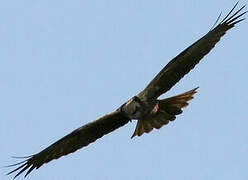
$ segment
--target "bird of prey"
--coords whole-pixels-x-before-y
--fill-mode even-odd
[[[246,5],[235,11],[238,4],[237,2],[229,13],[219,22],[220,15],[214,25],[208,33],[187,48],[177,56],[170,61],[140,93],[130,99],[115,111],[105,115],[94,121],[80,127],[40,152],[28,157],[22,162],[8,166],[8,167],[19,166],[7,174],[11,174],[18,171],[14,178],[26,171],[25,177],[32,171],[39,168],[44,164],[76,151],[81,148],[86,146],[107,134],[123,126],[133,119],[137,120],[137,124],[132,137],[141,136],[142,134],[151,132],[154,128],[159,129],[171,121],[175,120],[176,116],[182,113],[182,108],[186,107],[196,92],[197,88],[176,96],[164,99],[158,99],[158,97],[169,90],[186,74],[198,64],[201,59],[207,54],[208,54],[224,34],[238,23],[244,20],[244,18],[240,18],[248,11],[242,12]]]

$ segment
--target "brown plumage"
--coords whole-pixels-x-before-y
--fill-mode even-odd
[[[246,12],[241,12],[245,6],[233,13],[238,3],[237,3],[222,21],[217,26],[212,29],[204,36],[198,40],[169,62],[148,85],[144,90],[124,104],[117,110],[81,127],[59,140],[42,151],[29,157],[22,162],[7,167],[10,167],[19,165],[20,166],[8,173],[9,174],[19,171],[14,178],[26,171],[25,178],[32,170],[40,168],[44,164],[73,152],[83,147],[84,147],[105,135],[126,124],[132,119],[137,119],[138,121],[135,131],[132,137],[141,135],[149,132],[154,128],[158,129],[167,124],[175,119],[177,115],[182,113],[182,109],[188,105],[188,101],[192,99],[195,93],[197,88],[180,95],[165,99],[157,100],[158,97],[169,90],[186,74],[198,64],[201,59],[212,49],[224,34],[236,24],[244,20],[245,19],[240,19]]]
[[[227,15],[216,27],[211,30],[204,36],[198,40],[170,61],[156,76],[140,94],[140,96],[144,96],[149,99],[155,99],[169,90],[185,75],[198,64],[201,59],[212,50],[217,43],[225,33],[229,30],[234,27],[234,25],[244,20],[245,19],[237,19],[244,15],[248,11],[242,12],[244,13],[239,14],[245,7],[245,5],[242,7],[232,15],[231,14],[234,10],[238,4],[237,2],[232,9]]]
[[[196,93],[198,88],[195,88],[191,90],[182,94],[172,97],[160,100],[158,100],[156,106],[154,107],[154,111],[151,116],[144,119],[139,119],[136,126],[135,130],[131,138],[135,137],[136,136],[140,136],[144,133],[148,133],[153,130],[153,128],[159,129],[163,126],[176,119],[176,115],[178,115],[182,113],[182,108],[188,106],[188,100],[189,102],[192,98],[193,100],[193,95]]]
[[[131,120],[126,117],[121,113],[117,111],[108,114],[98,119],[79,128],[75,130],[69,134],[48,147],[40,152],[34,155],[27,157],[28,159],[22,162],[13,165],[7,166],[9,167],[18,165],[22,165],[7,174],[13,173],[20,169],[21,169],[15,176],[16,177],[26,170],[28,170],[25,176],[26,177],[33,169],[37,169],[42,166],[42,165],[51,161],[57,159],[70,153],[72,153],[85,146],[91,143],[105,135],[126,124]]]

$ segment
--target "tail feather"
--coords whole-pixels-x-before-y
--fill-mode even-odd
[[[154,119],[151,121],[150,122],[152,126],[153,127],[157,129],[160,129],[163,125],[161,122],[156,119]]]
[[[193,95],[197,92],[198,87],[179,95],[164,99],[160,100],[158,100],[158,111],[154,114],[147,118],[138,120],[135,130],[131,138],[135,136],[140,136],[144,133],[148,133],[152,131],[153,129],[154,128],[159,129],[163,126],[176,119],[176,115],[178,115],[182,113],[182,108],[185,108],[189,103],[187,102],[193,99]]]
[[[143,123],[143,126],[144,132],[148,133],[153,129],[152,124],[146,121],[146,122]]]
[[[177,115],[182,113],[182,108],[185,108],[189,103],[187,102],[193,99],[193,95],[197,92],[196,90],[200,87],[198,87],[179,95],[172,97],[161,100],[159,100],[159,105],[161,110],[162,109],[166,111],[166,112],[173,115]]]

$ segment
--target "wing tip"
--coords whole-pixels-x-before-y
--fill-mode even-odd
[[[18,177],[20,175],[25,171],[28,169],[27,173],[23,176],[25,177],[35,168],[37,167],[35,166],[34,165],[29,163],[30,159],[31,158],[34,156],[28,156],[24,157],[12,157],[15,158],[30,158],[23,161],[13,164],[7,166],[3,166],[7,168],[18,166],[19,167],[17,167],[13,170],[7,173],[6,175],[10,175],[18,171],[19,169],[20,171],[12,178],[14,179]]]
[[[222,14],[222,11],[219,15],[213,26],[211,27],[210,31],[214,29],[216,27],[219,25],[221,25],[225,24],[229,26],[229,27],[233,27],[236,24],[244,20],[245,20],[245,18],[239,19],[237,18],[239,18],[248,12],[248,11],[246,11],[240,14],[238,13],[241,12],[246,6],[246,4],[245,4],[235,12],[234,11],[238,5],[239,3],[239,1],[237,1],[230,11],[228,13],[219,23],[218,22],[219,21]],[[217,26],[217,22],[219,24]],[[236,20],[238,21],[235,21]]]
[[[244,20],[244,18],[242,19],[237,19],[239,18],[245,14],[247,13],[247,11],[243,12],[240,14],[239,14],[246,6],[246,4],[244,5],[235,12],[234,11],[237,6],[239,3],[239,1],[238,1],[231,10],[220,23],[220,24],[224,24],[231,25],[231,26],[236,24]],[[236,20],[238,21],[235,21]]]

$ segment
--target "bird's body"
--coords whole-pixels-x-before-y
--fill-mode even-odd
[[[198,40],[169,62],[148,85],[144,90],[129,100],[116,110],[111,113],[105,115],[96,120],[85,125],[75,130],[40,152],[34,155],[27,157],[27,159],[22,162],[9,166],[9,167],[21,165],[7,174],[11,174],[19,170],[15,177],[19,176],[23,172],[27,170],[25,177],[34,169],[37,169],[44,164],[61,157],[74,152],[79,149],[86,146],[105,135],[123,126],[133,119],[137,120],[137,124],[132,137],[136,136],[140,136],[145,133],[148,133],[154,129],[158,129],[167,124],[175,119],[177,115],[182,113],[182,108],[186,107],[196,92],[197,88],[191,90],[187,92],[170,98],[162,99],[158,99],[159,96],[165,93],[169,90],[185,75],[198,64],[203,57],[212,49],[224,34],[236,24],[245,19],[238,19],[247,12],[241,12],[245,6],[241,7],[237,12],[233,12],[238,3],[236,3],[232,9],[217,26],[212,29],[204,36]]]
[[[152,113],[152,109],[154,108],[157,103],[157,100],[148,101],[138,98],[140,97],[135,96],[121,106],[119,110],[125,114],[125,115],[131,119],[137,119],[135,120],[142,119],[148,116]]]
[[[187,92],[173,97],[160,100],[153,100],[149,101],[148,99],[142,99],[139,97],[135,96],[128,101],[119,108],[118,111],[122,112],[124,115],[130,119],[134,119],[138,120],[135,130],[132,136],[132,138],[135,136],[140,136],[144,133],[148,133],[153,130],[153,128],[159,129],[164,125],[168,124],[170,120],[171,121],[175,120],[177,115],[182,113],[182,108],[186,107],[188,105],[188,101],[194,98],[193,97],[193,96],[198,88],[196,88]]]

